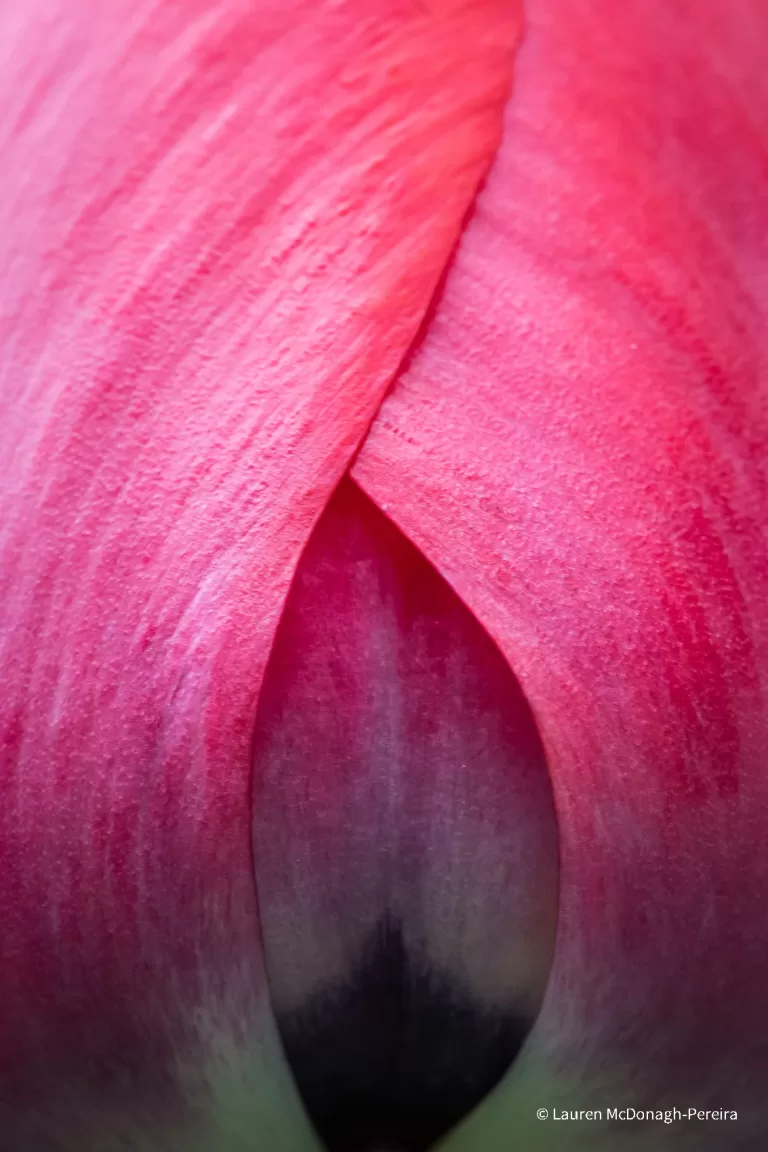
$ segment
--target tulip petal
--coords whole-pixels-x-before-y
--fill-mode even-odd
[[[498,643],[520,680],[540,726],[553,777],[561,840],[560,918],[552,979],[527,1057],[445,1149],[499,1152],[517,1135],[529,1149],[619,1147],[710,1150],[764,1147],[768,1132],[764,1087],[768,1063],[768,920],[768,774],[768,83],[764,66],[768,10],[761,0],[615,3],[611,0],[530,0],[502,148],[463,237],[424,342],[379,413],[352,476],[436,566]],[[609,1125],[610,1108],[738,1110],[739,1120]],[[603,1119],[556,1125],[551,1110],[567,1101],[604,1110]],[[538,1106],[550,1109],[549,1122],[536,1122]]]
[[[259,686],[275,627],[300,551],[371,420],[416,330],[498,138],[518,24],[517,4],[452,0],[262,0],[4,0],[0,8],[3,199],[0,215],[0,404],[0,620],[2,808],[0,814],[0,1130],[13,1152],[151,1147],[301,1149],[314,1145],[281,1064],[265,990],[251,860],[249,750]],[[246,1132],[237,1134],[223,1104],[242,1093]]]
[[[557,833],[551,787],[539,736],[527,703],[501,654],[447,585],[366,497],[349,480],[342,482],[310,538],[281,618],[260,697],[254,751],[254,864],[272,1002],[301,1095],[330,1152],[357,1152],[382,1147],[421,1152],[473,1108],[513,1062],[538,1012],[551,963],[557,904]]]

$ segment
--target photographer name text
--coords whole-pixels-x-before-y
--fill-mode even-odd
[[[676,1121],[734,1121],[739,1118],[736,1110],[720,1109],[704,1110],[691,1107],[684,1109],[675,1108],[663,1109],[639,1109],[631,1107],[623,1108],[614,1107],[603,1109],[538,1109],[537,1116],[542,1120],[550,1118],[554,1121],[650,1121],[670,1124]]]

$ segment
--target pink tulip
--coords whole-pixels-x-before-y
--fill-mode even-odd
[[[766,1147],[768,780],[768,7],[756,0],[113,0],[5,0],[1,5],[0,554],[0,1150],[12,1152],[297,1152],[427,1148],[455,1123],[443,1152],[664,1149],[726,1152]]]

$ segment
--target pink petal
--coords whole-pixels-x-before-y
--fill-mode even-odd
[[[260,1068],[278,1061],[266,1004],[251,864],[249,745],[259,686],[277,618],[302,546],[366,429],[420,322],[479,179],[495,151],[517,29],[517,6],[501,2],[176,0],[7,0],[0,8],[3,199],[0,217],[2,454],[0,618],[2,808],[0,812],[0,1097],[0,1126],[14,1148],[107,1149],[143,1130],[176,1132],[178,1094],[199,1094],[201,1077],[236,1080],[221,1045]],[[271,1116],[271,1099],[249,1104],[250,1127],[277,1152],[290,1129],[298,1147],[312,1142],[307,1130]],[[200,1095],[194,1131],[207,1147],[220,1146],[225,1122]]]
[[[617,3],[611,0],[530,0],[501,152],[465,233],[423,345],[382,409],[353,471],[354,478],[433,562],[496,640],[523,684],[541,729],[555,786],[562,849],[561,915],[553,976],[526,1067],[448,1146],[495,1152],[529,1124],[528,1147],[594,1147],[605,1127],[566,1125],[550,1136],[533,1114],[575,1088],[582,1106],[741,1108],[739,1124],[632,1128],[638,1147],[720,1149],[761,1146],[768,1129],[763,1087],[768,1066],[767,948],[768,813],[768,360],[768,10],[761,0]]]

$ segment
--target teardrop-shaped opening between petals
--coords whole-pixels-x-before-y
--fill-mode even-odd
[[[557,824],[545,755],[531,710],[509,665],[484,630],[439,574],[354,483],[345,478],[319,521],[300,562],[275,639],[260,699],[254,743],[254,865],[271,998],[288,1059],[308,1113],[330,1152],[370,1152],[385,1147],[410,1152],[426,1149],[475,1107],[511,1066],[536,1017],[547,981],[554,947],[558,875]]]

